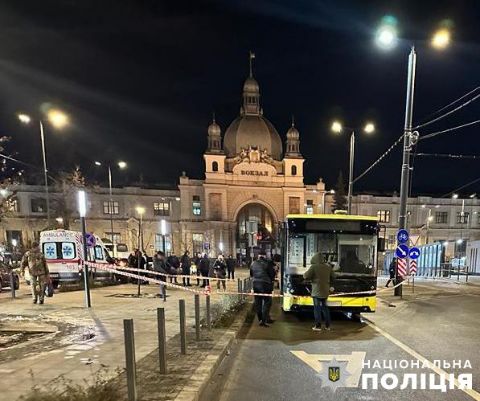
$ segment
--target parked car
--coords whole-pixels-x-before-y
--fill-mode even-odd
[[[0,292],[1,292],[3,288],[8,287],[10,288],[11,282],[11,268],[6,264],[2,262],[0,262]],[[14,284],[15,290],[19,290],[19,283],[20,283],[18,274],[15,271],[13,272],[14,276]]]

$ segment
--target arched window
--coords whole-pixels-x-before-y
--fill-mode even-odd
[[[218,163],[217,161],[213,161],[212,164],[212,171],[217,172],[218,172]]]
[[[293,176],[297,175],[297,167],[298,166],[294,165],[292,166],[291,167],[291,175]]]

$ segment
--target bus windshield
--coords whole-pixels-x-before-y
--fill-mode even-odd
[[[332,265],[336,275],[347,275],[351,274],[360,275],[372,275],[376,274],[375,268],[376,248],[376,235],[360,234],[326,233],[294,233],[289,238],[289,247],[288,264],[286,267],[286,274],[303,274],[310,265],[311,258],[319,251],[324,257],[325,261]]]

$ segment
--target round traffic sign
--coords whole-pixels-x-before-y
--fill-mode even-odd
[[[409,257],[414,260],[419,258],[420,254],[420,249],[416,247],[411,247],[409,251]]]
[[[400,229],[397,233],[397,239],[398,243],[403,244],[409,241],[409,234],[407,230],[405,229]]]
[[[86,233],[86,243],[88,247],[94,247],[96,244],[96,240],[94,234],[90,233]]]
[[[399,244],[401,245],[398,245],[395,251],[395,253],[396,257],[402,259],[407,257],[409,253],[409,249],[407,245],[403,244]]]

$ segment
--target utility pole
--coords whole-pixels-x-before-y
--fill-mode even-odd
[[[412,124],[414,97],[415,76],[416,62],[416,53],[414,47],[412,47],[408,60],[408,73],[407,84],[406,101],[403,148],[403,158],[401,172],[400,199],[399,222],[399,229],[407,229],[407,206],[409,187],[410,161],[411,146],[415,141],[415,135],[412,135]],[[394,291],[395,296],[402,296],[402,286],[397,286]],[[400,279],[397,268],[396,279],[397,284]],[[409,263],[407,256],[407,267]]]
[[[355,148],[355,133],[353,130],[350,137],[350,139],[349,172],[348,195],[348,200],[347,209],[349,216],[352,212],[352,203],[353,181],[354,166]]]

